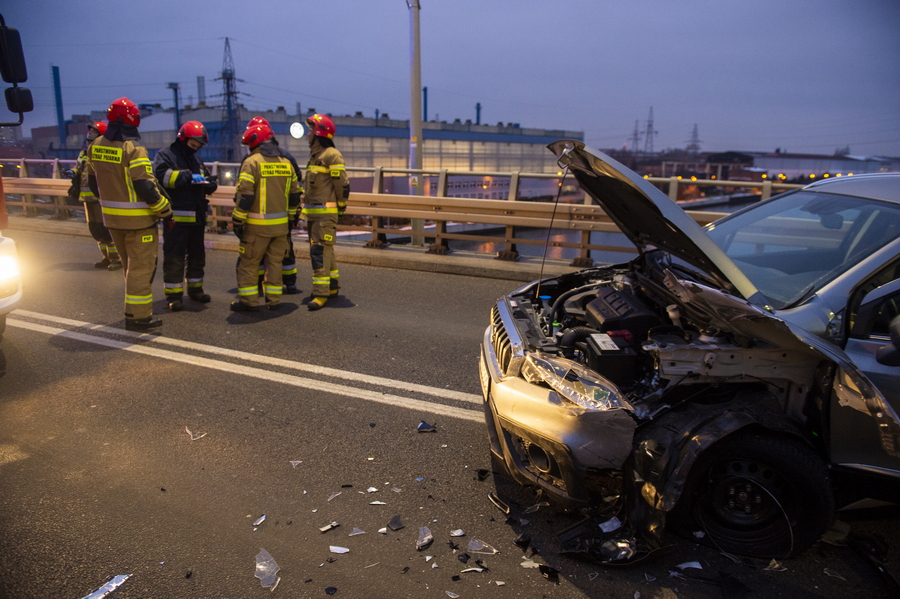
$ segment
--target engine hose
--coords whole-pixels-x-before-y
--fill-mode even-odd
[[[572,289],[560,295],[553,304],[547,317],[548,334],[552,327],[558,311],[568,298],[574,295],[593,288],[597,287],[597,283],[592,283],[578,288]]]
[[[601,332],[591,327],[583,326],[577,326],[565,330],[561,336],[558,345],[564,357],[570,359],[574,357],[577,342],[582,340],[593,334]]]

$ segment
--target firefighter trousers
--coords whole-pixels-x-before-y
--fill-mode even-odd
[[[312,297],[329,297],[333,290],[337,292],[339,280],[339,272],[334,252],[337,222],[337,215],[324,215],[325,219],[309,220],[307,224],[309,237],[312,274]]]
[[[109,229],[121,258],[125,280],[125,318],[143,319],[152,315],[152,283],[156,272],[158,251],[158,229],[156,225],[149,228],[132,231]]]
[[[203,293],[203,283],[205,263],[205,252],[204,239],[205,227],[201,225],[182,225],[172,222],[165,222],[163,229],[163,275],[166,298],[168,302],[179,301],[183,299],[185,280],[187,284],[187,294],[191,296]]]
[[[261,261],[265,258],[265,276],[263,284],[263,288],[267,304],[274,305],[280,304],[282,293],[282,262],[288,249],[287,237],[283,234],[271,237],[246,232],[239,246],[239,259],[237,267],[237,278],[239,301],[244,304],[251,306],[258,306],[258,269]]]
[[[89,230],[93,238],[97,243],[103,257],[112,263],[120,261],[119,255],[109,230],[104,226],[102,218],[102,209],[99,201],[84,201],[85,215]]]

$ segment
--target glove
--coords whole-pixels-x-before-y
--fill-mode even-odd
[[[166,230],[171,231],[174,229],[174,225],[175,223],[174,219],[170,217],[163,220],[164,225],[166,229]]]
[[[199,174],[193,174],[192,177],[192,182],[195,183],[206,183],[207,181],[205,177],[203,175]]]
[[[243,241],[244,224],[245,224],[243,220],[235,219],[237,218],[232,218],[232,224],[233,230],[235,234],[239,240]]]

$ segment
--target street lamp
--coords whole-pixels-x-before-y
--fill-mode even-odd
[[[419,18],[420,5],[419,0],[406,0],[410,13],[410,143],[409,166],[410,170],[423,168],[422,135],[422,101],[420,93],[421,85],[420,41]],[[423,195],[424,176],[419,174],[411,174],[410,179],[411,195]],[[412,224],[413,231],[423,231],[424,223],[422,219],[413,219]],[[423,245],[423,237],[414,237],[410,240],[415,247]]]

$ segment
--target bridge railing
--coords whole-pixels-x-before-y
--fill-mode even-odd
[[[634,246],[597,243],[592,233],[618,233],[619,229],[601,208],[587,202],[582,196],[559,203],[519,199],[519,186],[523,179],[556,179],[562,186],[562,177],[556,174],[538,173],[423,170],[347,167],[351,177],[371,178],[371,192],[351,192],[346,213],[339,224],[338,231],[353,232],[367,237],[366,247],[379,248],[386,246],[388,235],[401,235],[420,240],[431,240],[427,251],[438,254],[450,253],[449,240],[473,241],[504,248],[495,257],[512,261],[518,258],[517,245],[546,245],[545,235],[525,237],[524,230],[566,231],[575,233],[549,242],[549,246],[576,250],[573,265],[586,266],[592,263],[591,252],[635,253]],[[59,219],[73,218],[81,209],[80,203],[66,198],[71,181],[63,176],[64,171],[75,164],[69,160],[30,160],[2,161],[7,206],[20,209],[25,217],[48,216]],[[235,177],[239,165],[228,163],[210,163],[210,171],[220,175],[220,186],[209,198],[212,209],[209,224],[212,230],[223,232],[229,228],[235,187],[224,184]],[[453,177],[509,177],[508,199],[478,199],[447,196],[448,182]],[[673,178],[648,178],[650,182],[668,185],[668,197],[677,198],[680,184],[760,189],[763,200],[776,191],[795,188],[799,185],[737,181],[700,180],[683,181]],[[426,196],[384,193],[386,174],[422,177],[419,182],[437,193]],[[723,213],[687,210],[701,226],[721,217]],[[473,231],[471,227],[454,227],[455,224],[482,225],[485,231]]]

